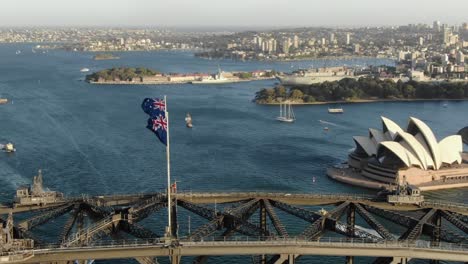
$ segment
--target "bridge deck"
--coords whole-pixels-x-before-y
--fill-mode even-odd
[[[181,240],[179,244],[168,245],[163,243],[154,244],[149,242],[127,241],[118,243],[94,245],[90,247],[62,248],[38,249],[34,251],[34,257],[23,263],[29,263],[48,262],[62,260],[104,259],[146,257],[155,256],[197,256],[201,255],[214,256],[239,255],[272,255],[279,254],[318,255],[349,256],[351,250],[353,256],[381,257],[400,257],[424,259],[431,259],[453,261],[468,261],[468,246],[464,246],[442,243],[437,246],[431,246],[430,242],[420,241],[413,243],[401,243],[393,241],[378,243],[367,243],[363,241],[355,240],[323,239],[319,241],[309,241],[298,238],[290,238],[264,241],[240,238],[238,240],[222,241],[204,241],[194,242]]]

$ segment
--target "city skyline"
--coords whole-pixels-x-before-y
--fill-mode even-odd
[[[424,6],[419,2],[396,0],[387,6],[377,5],[372,0],[360,0],[351,2],[294,0],[288,2],[259,0],[250,2],[246,0],[241,0],[229,3],[212,0],[195,1],[187,0],[178,0],[169,2],[144,0],[103,0],[99,1],[83,0],[79,2],[68,2],[56,0],[33,1],[27,0],[3,2],[0,12],[0,27],[15,26],[23,27],[36,26],[122,26],[143,27],[148,26],[194,28],[198,27],[221,28],[266,28],[323,26],[338,27],[381,26],[401,25],[419,23],[431,24],[435,19],[448,24],[460,24],[468,20],[463,10],[468,10],[468,2],[461,0],[451,0]]]

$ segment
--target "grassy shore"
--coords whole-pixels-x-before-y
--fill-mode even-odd
[[[421,99],[358,99],[342,101],[327,101],[305,102],[298,102],[290,101],[291,105],[316,105],[337,104],[344,104],[365,103],[387,102],[406,102],[427,101],[464,101],[468,100],[468,98],[462,99],[423,99],[419,98]],[[279,105],[280,103],[281,102],[261,103],[256,102],[257,104],[266,105]]]

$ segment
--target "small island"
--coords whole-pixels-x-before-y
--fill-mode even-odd
[[[199,84],[216,84],[242,82],[264,80],[275,78],[276,72],[271,70],[265,70],[249,72],[224,72],[220,71],[216,74],[202,73],[170,73],[166,74],[150,69],[141,67],[135,68],[121,67],[102,70],[86,76],[86,81],[93,84],[182,84],[186,83]]]
[[[383,80],[378,78],[363,77],[358,79],[350,78],[345,78],[338,81],[318,83],[307,86],[296,87],[292,87],[288,89],[281,85],[271,88],[265,88],[256,93],[254,101],[259,104],[277,104],[287,100],[294,104],[313,104],[359,102],[390,101],[436,100],[464,100],[468,99],[468,82],[424,82],[410,81],[405,83],[400,80],[396,82],[390,79]]]
[[[114,55],[109,53],[98,53],[100,54],[96,54],[93,58],[95,60],[107,60],[120,59],[120,57]]]
[[[122,67],[118,68],[114,68],[102,70],[91,74],[86,76],[86,81],[93,83],[119,82],[133,82],[137,80],[142,81],[145,77],[154,76],[160,74],[160,73],[154,70],[146,68],[138,67],[140,68],[133,68]]]

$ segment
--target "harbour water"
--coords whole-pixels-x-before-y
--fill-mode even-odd
[[[218,61],[194,58],[190,52],[177,52],[173,51],[116,53],[120,60],[97,61],[92,59],[93,54],[52,50],[46,53],[30,52],[32,45],[0,45],[0,98],[7,98],[11,103],[0,106],[0,142],[13,142],[17,150],[14,154],[0,153],[0,202],[10,201],[19,185],[28,184],[39,168],[43,170],[45,186],[69,195],[151,192],[163,190],[165,183],[165,148],[146,127],[146,116],[139,107],[144,97],[156,97],[167,95],[171,121],[172,178],[178,181],[178,189],[188,191],[271,191],[291,193],[373,193],[368,190],[353,187],[329,180],[324,173],[327,167],[344,161],[349,150],[354,147],[352,135],[366,135],[369,127],[381,128],[379,116],[385,115],[405,127],[409,116],[418,117],[432,127],[438,139],[454,134],[468,123],[468,101],[392,102],[342,105],[345,110],[344,115],[329,115],[325,105],[293,106],[297,121],[292,124],[277,122],[278,107],[252,104],[256,91],[274,85],[275,80],[217,85],[92,85],[83,81],[85,74],[79,71],[85,67],[93,71],[117,66],[147,67],[163,72],[215,72],[219,64],[224,71],[267,69],[290,71],[297,68],[331,66],[345,63],[362,65],[392,63],[388,60],[360,59],[345,61],[250,62]],[[468,198],[467,188],[426,193],[428,197],[463,202]],[[184,119],[187,112],[192,113],[193,129],[186,128]],[[230,259],[222,263],[244,263]],[[305,223],[292,228],[299,232]],[[333,258],[324,258],[326,263],[334,263]],[[193,219],[192,228],[196,227],[198,219]],[[180,234],[187,233],[184,223]],[[24,50],[21,54],[14,54],[17,49]],[[47,232],[46,226],[37,232]]]

